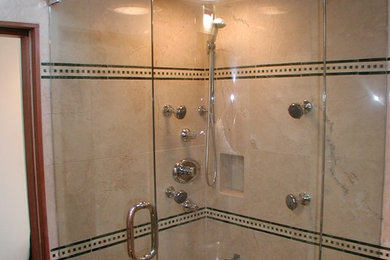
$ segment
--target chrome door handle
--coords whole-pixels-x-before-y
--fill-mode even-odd
[[[127,231],[128,253],[132,260],[149,260],[156,256],[158,252],[158,222],[157,213],[154,207],[148,202],[140,202],[130,208],[127,218]],[[145,255],[141,257],[136,256],[135,248],[134,243],[135,245],[134,226],[134,218],[137,211],[142,209],[148,209],[150,214],[151,222],[151,251]]]

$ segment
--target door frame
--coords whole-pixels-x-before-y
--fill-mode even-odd
[[[21,39],[21,58],[22,88],[23,120],[24,130],[25,152],[26,167],[27,187],[29,214],[31,243],[30,247],[33,260],[50,259],[48,235],[45,188],[43,150],[42,127],[41,104],[40,75],[39,29],[39,25],[35,24],[11,22],[0,21],[0,36],[16,37]]]

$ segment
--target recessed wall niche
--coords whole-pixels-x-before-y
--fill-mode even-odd
[[[244,188],[244,156],[221,153],[220,156],[220,166],[221,164],[220,173],[220,191],[229,195],[242,195]]]

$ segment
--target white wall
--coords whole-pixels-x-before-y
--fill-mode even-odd
[[[30,232],[28,210],[24,143],[22,105],[21,80],[21,66],[20,62],[21,58],[20,42],[20,38],[12,38],[0,37],[0,120],[1,124],[0,131],[0,207],[1,211],[0,218],[0,259],[24,260],[29,258],[29,238]]]

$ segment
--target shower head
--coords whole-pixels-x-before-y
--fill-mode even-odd
[[[217,18],[213,20],[212,27],[210,36],[209,41],[210,43],[214,43],[216,39],[218,31],[218,29],[221,29],[225,27],[226,25],[222,19],[221,18]]]
[[[216,18],[215,20],[214,18],[213,25],[214,26],[219,29],[224,28],[226,25],[222,19],[220,18]]]

